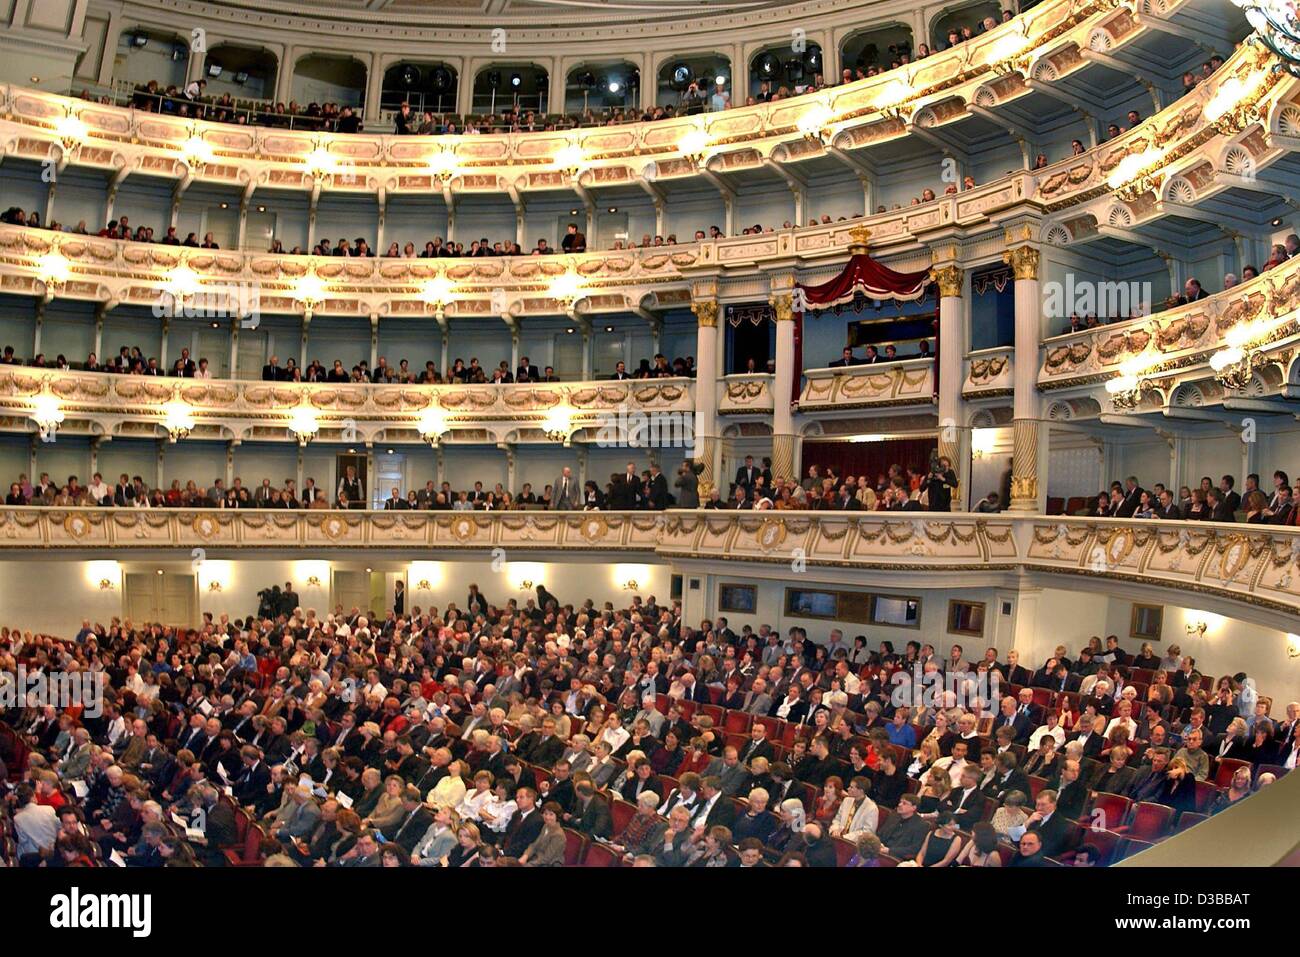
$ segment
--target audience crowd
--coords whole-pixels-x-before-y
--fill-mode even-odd
[[[239,619],[207,613],[195,629],[112,619],[107,625],[86,621],[71,639],[0,627],[0,682],[21,666],[50,675],[85,674],[102,693],[102,706],[60,712],[17,701],[0,716],[0,789],[5,792],[0,848],[19,866],[223,866],[228,864],[333,867],[619,866],[1099,866],[1240,802],[1294,767],[1300,750],[1300,702],[1278,714],[1245,673],[1210,680],[1173,644],[1161,657],[1146,643],[1133,655],[1112,635],[1070,654],[1062,644],[1039,665],[990,646],[975,663],[955,644],[946,656],[915,640],[901,650],[832,628],[815,642],[798,626],[783,636],[767,625],[734,631],[724,617],[687,624],[678,605],[634,597],[629,607],[564,604],[540,584],[535,598],[498,605],[472,584],[464,606],[407,607],[404,592],[387,612],[304,609],[288,584],[261,592],[258,612]]]

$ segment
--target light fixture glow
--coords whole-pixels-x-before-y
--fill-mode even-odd
[[[315,410],[306,404],[294,408],[290,415],[289,427],[296,435],[300,444],[304,446],[314,438],[320,429],[319,420]]]
[[[424,285],[422,293],[424,301],[436,307],[444,306],[452,301],[455,293],[455,285],[445,274],[438,274],[428,280]]]
[[[295,283],[295,298],[308,307],[314,306],[323,300],[325,295],[325,283],[314,273],[308,273],[298,278]]]
[[[164,406],[165,425],[171,442],[174,443],[188,436],[195,426],[195,421],[191,407],[183,401],[173,400]]]
[[[431,444],[436,444],[444,434],[450,431],[450,425],[446,414],[442,409],[432,406],[422,411],[418,421],[418,429],[422,437]]]
[[[53,395],[46,393],[37,396],[34,400],[29,416],[37,426],[40,437],[44,441],[51,441],[65,418],[65,414],[61,408],[57,398]]]

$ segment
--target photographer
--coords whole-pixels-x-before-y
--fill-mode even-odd
[[[689,115],[704,113],[705,100],[697,82],[692,82],[683,93],[679,112]]]
[[[679,467],[674,485],[679,491],[676,497],[676,507],[681,508],[695,509],[700,507],[698,487],[698,476],[704,471],[704,463],[687,460]]]
[[[957,477],[948,458],[933,454],[930,460],[930,470],[923,484],[930,511],[949,512],[952,507],[952,495],[958,484]]]

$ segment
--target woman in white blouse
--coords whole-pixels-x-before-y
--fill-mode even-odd
[[[463,821],[479,821],[479,811],[493,798],[492,787],[492,776],[490,772],[480,771],[473,777],[474,790],[466,794],[456,807],[456,811]]]
[[[427,796],[428,803],[437,806],[458,807],[466,795],[467,787],[462,777],[464,766],[461,761],[457,760],[451,762],[448,766],[448,775],[440,780]]]

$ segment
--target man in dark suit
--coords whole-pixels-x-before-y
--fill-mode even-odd
[[[1222,502],[1227,506],[1229,511],[1234,513],[1240,508],[1241,500],[1240,494],[1235,491],[1235,478],[1230,475],[1223,475],[1218,490]]]
[[[506,828],[501,845],[504,856],[519,858],[540,834],[544,825],[540,811],[536,806],[537,795],[535,789],[526,785],[515,792],[517,811]]]
[[[402,793],[402,816],[384,833],[387,840],[400,846],[409,856],[433,822],[433,815],[424,805],[421,793],[416,787],[408,785]]]
[[[668,490],[667,479],[662,473],[658,464],[653,462],[650,469],[651,478],[648,484],[649,494],[649,507],[653,510],[665,510],[668,505]]]
[[[1040,792],[1036,800],[1036,809],[1027,822],[1027,829],[1038,834],[1042,842],[1043,852],[1046,857],[1056,857],[1068,848],[1070,833],[1069,821],[1058,807],[1057,793],[1049,789]]]
[[[1122,500],[1115,511],[1115,517],[1122,518],[1131,518],[1138,508],[1143,490],[1139,485],[1135,476],[1129,476],[1126,480]]]
[[[1291,516],[1294,504],[1291,500],[1291,488],[1286,485],[1280,485],[1274,497],[1274,503],[1271,508],[1272,513],[1267,520],[1267,524],[1282,525],[1291,524]]]
[[[515,373],[515,380],[517,383],[524,382],[537,382],[541,380],[541,373],[537,366],[531,364],[528,356],[523,356]]]
[[[834,368],[843,368],[857,365],[860,362],[853,356],[852,347],[844,347],[841,359],[836,360],[829,363],[827,367]]]
[[[771,743],[767,738],[767,728],[764,724],[755,723],[750,729],[750,741],[741,748],[739,754],[740,761],[746,765],[750,765],[754,758],[762,757],[770,761],[774,758],[774,749]]]
[[[541,731],[525,752],[522,748],[519,755],[529,763],[542,767],[549,768],[563,755],[565,747],[564,742],[556,733],[556,725],[553,718],[549,717],[543,720]]]
[[[962,769],[960,786],[950,791],[940,804],[940,810],[952,814],[959,829],[968,831],[983,818],[985,799],[979,790],[980,771],[976,765],[968,764]]]
[[[244,745],[241,749],[242,769],[235,777],[232,783],[233,799],[242,806],[251,805],[266,789],[271,777],[269,768],[262,759],[262,755],[259,749],[250,745]]]
[[[1159,503],[1155,511],[1155,517],[1164,520],[1181,520],[1185,518],[1181,508],[1174,500],[1173,494],[1170,490],[1166,489],[1160,492]]]
[[[734,823],[735,809],[729,798],[722,791],[720,778],[714,776],[706,776],[700,781],[700,801],[691,817],[691,826],[696,827],[702,826],[707,830],[715,826],[729,827]]]
[[[280,367],[278,363],[278,357],[273,355],[268,363],[263,367],[262,374],[262,381],[283,381],[285,378],[285,370]]]
[[[1209,509],[1209,520],[1219,522],[1236,522],[1235,514],[1236,508],[1231,503],[1231,496],[1236,496],[1235,492],[1230,493],[1230,497],[1226,497],[1217,489],[1210,489],[1207,495],[1207,505]],[[1237,505],[1239,505],[1239,496],[1237,496]]]
[[[1088,787],[1082,779],[1080,763],[1073,759],[1064,759],[1061,768],[1057,792],[1057,812],[1065,818],[1071,820],[1078,820],[1084,815],[1089,795]]]
[[[612,835],[612,821],[610,812],[605,803],[595,797],[595,789],[590,781],[580,781],[575,788],[575,801],[571,812],[565,815],[565,825],[591,838],[599,837],[608,838]]]
[[[1015,698],[1006,695],[1001,701],[1000,712],[994,720],[992,727],[993,734],[1004,725],[1010,727],[1014,733],[1014,740],[1018,743],[1023,743],[1027,741],[1031,730],[1031,719],[1029,714],[1019,709]]]
[[[851,511],[863,510],[862,502],[857,499],[849,485],[846,484],[841,487],[835,503],[835,510],[853,510]]]
[[[753,455],[747,455],[745,459],[744,465],[737,470],[734,484],[745,489],[747,497],[754,486],[761,471],[754,464]]]

